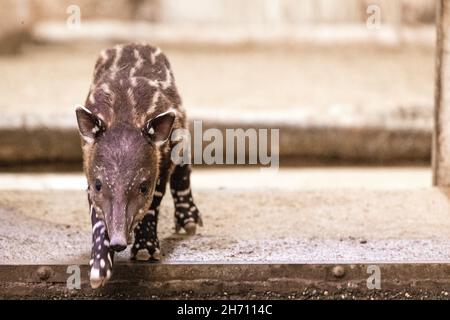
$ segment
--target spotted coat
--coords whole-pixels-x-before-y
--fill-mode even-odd
[[[93,82],[89,89],[85,104],[82,108],[85,116],[94,115],[94,122],[86,134],[83,120],[79,120],[85,171],[88,179],[88,196],[92,227],[92,250],[90,264],[90,278],[92,287],[96,288],[105,284],[112,274],[114,256],[110,236],[112,226],[118,227],[129,226],[135,235],[126,241],[131,244],[131,259],[153,261],[160,259],[160,246],[157,234],[159,207],[168,183],[175,203],[175,229],[178,233],[182,228],[189,234],[195,233],[196,225],[202,225],[200,214],[193,200],[190,184],[190,165],[174,166],[170,159],[170,152],[176,143],[169,140],[155,147],[154,165],[128,168],[127,163],[145,163],[146,159],[137,159],[130,138],[123,143],[122,138],[128,131],[134,132],[144,128],[150,136],[155,133],[153,127],[145,127],[149,119],[153,119],[168,112],[175,114],[172,129],[186,128],[186,118],[168,59],[160,49],[146,44],[126,44],[103,50],[100,54],[94,68]],[[108,223],[108,214],[96,199],[97,177],[102,177],[103,189],[107,189],[113,194],[122,192],[126,199],[136,188],[144,175],[156,175],[154,185],[149,185],[147,193],[154,195],[146,200],[145,205],[126,217],[116,216]],[[96,142],[98,134],[109,130],[116,133],[104,138],[111,140],[103,158],[108,164],[100,164]],[[127,206],[122,213],[127,216]]]

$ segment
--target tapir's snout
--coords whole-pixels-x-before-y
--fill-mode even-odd
[[[127,246],[127,242],[125,237],[117,236],[115,236],[110,239],[110,248],[114,251],[119,252],[125,250]]]
[[[126,223],[127,220],[126,215],[126,204],[120,200],[113,203],[112,208],[112,213],[108,222],[108,232],[110,239],[110,249],[111,249],[117,252],[123,251],[127,246],[127,231],[128,229]]]

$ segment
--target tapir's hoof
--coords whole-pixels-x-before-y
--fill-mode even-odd
[[[195,235],[196,231],[197,224],[193,222],[188,222],[184,227],[185,230],[187,235]]]
[[[137,251],[137,252],[134,256],[130,257],[134,260],[141,261],[160,261],[161,257],[161,254],[159,249],[157,249],[152,253],[154,254],[150,254],[148,249],[144,248]]]
[[[181,225],[177,223],[175,225],[175,232],[178,233],[183,229],[185,230],[186,234],[187,235],[191,236],[196,234],[197,225],[201,227],[203,226],[203,223],[201,218],[199,217],[197,223],[193,221],[192,220],[187,222],[183,227]]]
[[[98,287],[104,286],[111,277],[111,271],[109,270],[106,271],[106,275],[101,275],[99,269],[93,267],[92,269],[91,267],[90,278],[90,283],[92,288],[95,289],[100,288]]]
[[[196,233],[197,226],[203,227],[203,223],[202,218],[199,211],[195,205],[191,202],[191,206],[187,208],[183,207],[176,210],[175,215],[175,232],[178,233],[184,228],[186,235],[195,235]]]
[[[96,279],[92,278],[90,280],[91,287],[92,289],[96,289],[103,285],[103,280],[99,278],[100,279],[94,278]]]

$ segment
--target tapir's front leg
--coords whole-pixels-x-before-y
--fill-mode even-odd
[[[163,159],[153,198],[149,210],[141,221],[139,222],[134,231],[134,243],[131,249],[131,260],[148,261],[160,261],[160,245],[157,234],[157,227],[160,204],[165,193],[166,189],[168,173],[170,164],[169,163],[169,159]]]
[[[110,279],[112,272],[114,252],[110,248],[109,240],[104,222],[98,216],[95,209],[90,200],[89,200],[92,228],[92,243],[91,258],[89,263],[90,267],[90,283],[92,288],[97,288],[105,284]]]
[[[182,228],[184,228],[187,234],[191,235],[195,234],[197,225],[202,226],[203,224],[201,216],[199,211],[193,200],[190,181],[190,174],[191,172],[190,165],[187,164],[183,165],[176,165],[170,179],[170,183],[171,193],[174,200],[175,208],[175,227],[177,232]]]

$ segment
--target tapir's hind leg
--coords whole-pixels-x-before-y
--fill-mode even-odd
[[[104,222],[100,220],[90,200],[89,203],[92,226],[92,243],[91,258],[89,263],[90,269],[90,283],[92,288],[97,288],[105,284],[110,279],[112,272],[114,252],[110,248],[109,239]]]
[[[136,227],[134,231],[134,243],[131,249],[131,259],[143,261],[160,261],[160,246],[157,234],[157,227],[160,204],[165,193],[167,182],[169,167],[169,159],[168,159],[162,163],[153,198],[150,208],[142,220]]]
[[[175,206],[175,227],[177,233],[182,227],[186,232],[187,234],[191,235],[195,234],[197,225],[202,226],[203,224],[200,213],[197,207],[194,203],[190,183],[190,176],[191,170],[190,165],[187,164],[175,166],[170,178],[170,183],[171,193],[173,197]]]

